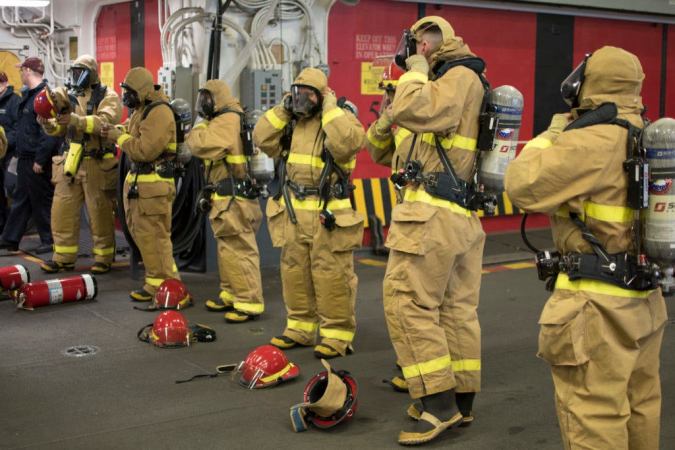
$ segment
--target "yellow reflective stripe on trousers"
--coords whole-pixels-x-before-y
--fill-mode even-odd
[[[399,79],[398,85],[400,86],[401,84],[412,81],[420,81],[425,84],[428,80],[428,76],[419,72],[410,71],[402,75]]]
[[[159,287],[164,280],[165,279],[157,278],[146,277],[145,280],[146,283],[151,286],[155,287]]]
[[[140,183],[157,182],[161,181],[168,182],[174,182],[173,178],[165,178],[160,176],[156,173],[144,174],[139,174],[138,176],[129,172],[126,177],[126,181],[130,183],[136,181]]]
[[[287,124],[288,122],[282,119],[277,116],[273,109],[269,109],[264,115],[273,127],[279,130],[283,129]]]
[[[372,127],[368,129],[367,138],[371,145],[377,148],[382,149],[386,149],[390,145],[392,140],[391,136],[388,136],[382,139],[374,135]]]
[[[434,197],[427,193],[420,187],[418,190],[406,189],[404,197],[404,201],[415,202],[421,202],[451,210],[452,212],[463,215],[467,217],[471,217],[471,211],[460,206],[453,202]]]
[[[301,331],[310,332],[315,332],[318,327],[318,323],[301,321],[289,318],[287,321],[287,328]]]
[[[412,133],[411,131],[407,129],[399,127],[396,132],[394,136],[394,139],[396,148],[398,148],[401,143],[409,136],[413,134]]]
[[[453,372],[476,371],[481,371],[481,359],[464,359],[462,360],[452,361],[452,368]]]
[[[587,217],[606,222],[623,223],[631,223],[634,219],[634,214],[632,209],[623,206],[609,205],[605,205],[589,201],[584,201],[584,211],[580,217],[583,221]],[[564,218],[569,218],[569,208],[567,204],[559,208],[554,215]]]
[[[321,121],[322,121],[322,127],[325,126],[338,117],[342,116],[345,114],[342,108],[336,107],[335,108],[323,113]]]
[[[324,161],[320,157],[307,154],[294,153],[290,153],[287,160],[287,163],[297,164],[304,165],[309,165],[317,168],[322,169],[325,165]],[[348,170],[353,170],[356,165],[356,159],[352,159],[351,161],[345,164],[338,164],[341,168]]]
[[[107,247],[105,248],[95,248],[94,247],[93,252],[95,255],[104,256],[110,255],[114,253],[115,249],[114,247]]]
[[[95,126],[94,120],[94,116],[90,115],[86,116],[85,117],[85,133],[88,134],[92,134],[94,130]]]
[[[523,149],[524,150],[532,147],[536,148],[545,149],[550,147],[554,144],[548,139],[540,137],[535,137],[535,138],[531,140],[527,143]]]
[[[555,284],[555,289],[575,291],[580,291],[611,296],[627,298],[647,298],[654,291],[639,291],[626,289],[607,283],[595,280],[583,279],[574,281],[570,281],[566,273],[560,273]]]
[[[54,247],[54,251],[55,253],[66,254],[75,254],[77,253],[79,248],[78,245],[72,246],[68,246],[56,245],[55,243]]]
[[[321,328],[320,331],[320,336],[324,338],[340,340],[341,341],[350,342],[353,340],[355,332],[344,330],[331,329],[327,329]]]
[[[232,164],[243,164],[247,163],[247,157],[244,155],[227,155],[225,159],[227,163]]]
[[[292,198],[292,204],[293,208],[297,210],[301,210],[318,211],[323,209],[323,203],[318,199],[310,199],[300,200],[296,198]],[[331,200],[328,202],[327,209],[332,210],[351,208],[351,203],[350,199],[341,199],[337,200]],[[280,203],[285,204],[283,197]]]
[[[431,373],[442,370],[446,368],[451,368],[453,372],[477,371],[481,370],[481,359],[467,359],[452,361],[450,356],[449,355],[414,365],[402,367],[403,374],[406,379]]]
[[[233,305],[234,309],[243,312],[251,314],[262,314],[264,311],[264,304],[260,303],[236,302],[234,302]]]
[[[219,295],[219,297],[221,300],[228,301],[233,301],[235,298],[232,294],[226,291],[221,291]]]
[[[117,140],[116,142],[118,146],[122,146],[125,142],[132,138],[133,137],[129,134],[125,133],[121,135],[120,135]]]

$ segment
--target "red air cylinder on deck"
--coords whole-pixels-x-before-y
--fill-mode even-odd
[[[4,290],[11,290],[18,289],[26,283],[30,282],[30,275],[25,266],[17,264],[16,265],[0,267],[0,287]]]
[[[31,309],[42,306],[93,299],[97,293],[97,287],[95,279],[92,275],[86,274],[65,278],[40,281],[25,284],[20,290],[16,300],[18,308]]]

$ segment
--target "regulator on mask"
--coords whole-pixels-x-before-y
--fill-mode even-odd
[[[315,88],[303,85],[291,85],[292,109],[294,114],[301,118],[311,117],[312,116],[319,112],[322,100],[321,95]],[[312,100],[312,97],[316,97],[316,100]]]
[[[212,94],[209,90],[205,89],[199,89],[196,106],[196,111],[199,117],[207,120],[211,120],[216,114],[215,107],[215,101]]]
[[[141,103],[140,99],[137,92],[128,85],[124,83],[119,84],[123,88],[122,101],[123,105],[129,109],[133,110],[139,107]]]
[[[415,54],[416,54],[416,41],[414,36],[410,30],[407,29],[403,31],[403,35],[400,41],[395,54],[394,60],[397,66],[404,70],[407,70],[406,66],[406,62],[407,58]]]

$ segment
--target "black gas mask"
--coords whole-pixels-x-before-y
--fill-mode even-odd
[[[124,106],[130,109],[137,109],[141,104],[141,102],[137,92],[128,85],[124,83],[119,84],[124,90],[122,97],[122,102]]]
[[[215,114],[215,102],[212,94],[209,90],[205,89],[199,89],[198,94],[196,108],[195,108],[199,116],[207,120],[211,120]]]
[[[409,57],[416,54],[416,42],[415,38],[410,30],[407,29],[403,31],[403,35],[400,41],[395,54],[394,60],[397,66],[398,66],[404,70],[407,70],[405,61]]]
[[[322,96],[316,89],[310,86],[300,85],[292,85],[291,87],[292,105],[293,113],[299,117],[302,118],[310,117],[318,113],[320,109],[322,101]],[[312,96],[317,99],[313,101]]]
[[[563,81],[560,88],[563,101],[572,108],[575,108],[579,106],[579,98],[580,90],[585,78],[585,71],[588,60],[592,54],[586,54],[584,59]]]
[[[84,90],[90,87],[91,81],[91,72],[88,68],[80,66],[74,66],[69,69],[70,75],[70,81],[68,84],[68,88],[74,91],[78,95],[82,95]]]

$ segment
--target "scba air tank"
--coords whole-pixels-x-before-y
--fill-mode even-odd
[[[675,176],[675,119],[669,118],[662,118],[651,124],[644,130],[642,143],[645,149],[650,171],[649,196],[649,207],[645,216],[644,239],[645,251],[650,261],[657,263],[663,271],[668,272],[669,267],[672,272],[672,267],[675,262],[675,188],[672,183]]]
[[[524,100],[520,91],[514,87],[507,85],[495,88],[491,91],[488,103],[488,111],[492,112],[496,118],[497,122],[492,150],[482,152],[479,173],[480,182],[484,185],[486,191],[497,192],[504,192],[504,177],[507,165],[515,158],[522,117]]]

